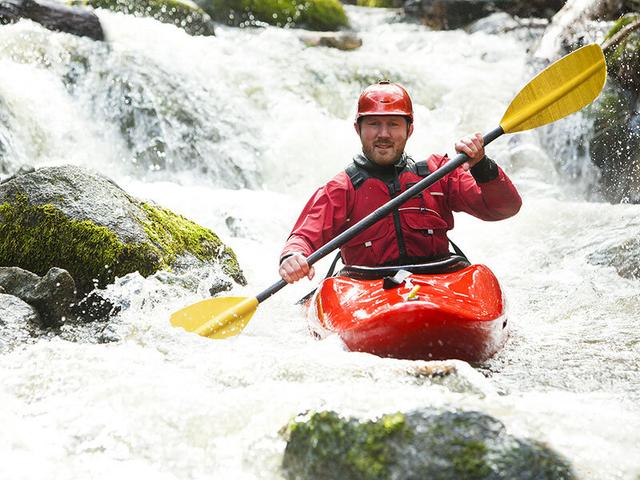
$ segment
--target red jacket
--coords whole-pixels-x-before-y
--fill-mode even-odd
[[[484,220],[493,221],[507,218],[517,213],[521,205],[521,198],[506,174],[493,161],[486,159],[475,166],[470,173],[458,168],[369,228],[359,234],[340,248],[344,264],[369,266],[410,263],[418,258],[443,256],[448,253],[447,231],[454,227],[453,211],[463,211]],[[396,165],[389,167],[380,167],[370,161],[363,155],[358,155],[351,166],[315,192],[302,211],[284,247],[281,258],[297,251],[307,256],[401,192],[405,190],[448,161],[446,156],[433,155],[424,162],[416,162],[404,155]]]

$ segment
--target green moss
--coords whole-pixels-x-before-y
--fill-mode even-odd
[[[144,229],[152,243],[158,246],[164,257],[164,266],[167,267],[174,263],[178,256],[188,252],[200,260],[206,262],[216,262],[221,260],[223,264],[223,270],[236,281],[242,284],[246,283],[234,252],[223,244],[217,235],[210,230],[195,223],[167,209],[143,203],[141,205],[147,216],[148,221],[144,222]]]
[[[238,26],[253,25],[257,22],[261,22],[280,27],[304,27],[316,30],[335,30],[348,25],[348,20],[342,4],[337,0],[211,0],[210,5],[204,5],[205,10],[216,20],[232,25]]]
[[[80,221],[71,219],[51,204],[34,206],[23,196],[18,196],[14,201],[0,205],[0,266],[18,266],[42,276],[53,266],[67,269],[74,279],[79,292],[86,293],[96,287],[102,287],[113,282],[116,277],[137,271],[145,277],[159,270],[170,267],[180,255],[189,252],[201,261],[222,262],[223,270],[239,283],[246,283],[234,253],[224,245],[213,232],[165,209],[142,204],[148,219],[143,224],[150,243],[126,243],[121,241],[113,231],[87,220]]]
[[[484,442],[476,440],[452,440],[453,451],[456,453],[451,458],[452,465],[456,473],[457,478],[478,479],[486,477],[491,473],[491,469],[486,460],[486,456],[488,450]]]
[[[357,5],[365,7],[384,8],[394,8],[394,0],[357,0]]]
[[[395,460],[390,441],[396,438],[409,437],[413,434],[406,424],[405,416],[400,413],[384,416],[377,421],[363,422],[344,419],[334,412],[314,413],[307,421],[295,423],[289,427],[289,440],[283,466],[290,478],[349,478],[355,480],[369,480],[389,478],[391,465]],[[311,471],[296,463],[296,459],[306,458],[313,456],[316,461],[309,462],[312,466]],[[331,466],[325,463],[330,460]]]
[[[205,12],[200,8],[178,0],[69,0],[71,5],[86,5],[96,8],[101,8],[132,15],[150,17],[165,23],[169,23],[184,29],[188,33],[192,35],[213,35],[214,31],[212,21]]]
[[[626,26],[636,21],[640,18],[640,14],[633,13],[629,13],[622,16],[616,21],[614,25],[604,38],[607,40],[612,37]]]
[[[0,266],[17,266],[43,276],[51,267],[55,266],[66,269],[76,281],[76,286],[81,293],[85,293],[97,286],[103,286],[113,281],[114,278],[138,270],[143,275],[149,275],[162,266],[161,258],[149,244],[129,244],[121,242],[114,233],[105,227],[99,226],[89,221],[78,221],[70,219],[52,205],[31,206],[24,197],[18,197],[13,203],[0,204]]]

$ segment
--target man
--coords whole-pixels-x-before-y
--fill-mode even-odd
[[[387,81],[366,87],[359,98],[355,129],[362,143],[362,152],[354,157],[353,163],[316,192],[305,206],[286,243],[281,256],[279,274],[289,284],[304,277],[313,278],[315,270],[307,264],[306,257],[370,213],[413,185],[448,161],[447,156],[431,155],[426,161],[416,162],[404,153],[405,144],[413,132],[413,114],[411,98],[402,86]],[[468,154],[468,162],[394,210],[390,214],[340,247],[344,264],[370,266],[411,264],[448,255],[447,231],[453,228],[453,211],[463,211],[484,220],[495,221],[515,215],[520,209],[521,199],[516,189],[500,167],[485,155],[482,136],[478,133],[456,142],[454,150]]]

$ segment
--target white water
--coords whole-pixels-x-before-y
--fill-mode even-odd
[[[639,282],[621,279],[613,269],[589,265],[584,258],[595,249],[640,233],[640,207],[586,203],[567,191],[532,133],[497,140],[488,150],[511,175],[524,197],[524,208],[513,220],[487,224],[460,216],[452,237],[474,261],[488,264],[500,279],[509,301],[512,335],[503,352],[477,369],[457,361],[458,374],[436,384],[418,375],[425,362],[400,361],[344,351],[334,338],[317,343],[308,336],[303,315],[292,303],[311,287],[307,282],[289,287],[263,304],[241,336],[216,342],[170,328],[169,313],[206,295],[205,284],[197,294],[132,274],[108,289],[112,297],[127,306],[111,327],[121,340],[111,344],[73,343],[60,338],[42,339],[0,356],[0,478],[27,479],[112,478],[116,477],[278,479],[284,444],[277,431],[293,416],[310,409],[334,409],[342,413],[369,416],[430,406],[482,410],[504,421],[510,432],[544,441],[567,456],[583,479],[636,479],[640,472],[640,352],[636,313],[640,306]],[[359,145],[351,126],[355,100],[363,85],[384,75],[405,84],[414,96],[417,121],[408,151],[418,157],[433,151],[451,153],[452,142],[463,133],[493,129],[513,95],[527,81],[525,47],[507,38],[459,32],[429,32],[418,26],[386,23],[383,13],[349,10],[365,45],[355,52],[305,48],[297,39],[295,30],[218,30],[216,38],[191,38],[170,25],[103,12],[99,15],[109,31],[110,50],[90,41],[47,31],[29,22],[0,27],[0,97],[10,113],[0,126],[9,171],[20,165],[81,164],[108,174],[132,194],[158,202],[215,230],[238,254],[250,285],[233,293],[253,295],[275,281],[278,253],[294,219],[311,192],[345,165]],[[190,130],[170,108],[159,128],[137,122],[130,147],[116,123],[119,96],[105,93],[124,78],[144,87],[138,101],[158,110],[168,94],[200,124]],[[163,132],[168,145],[166,166],[133,158],[153,132]],[[69,52],[80,52],[93,62],[71,94],[61,81],[73,59]],[[242,182],[229,172],[235,166],[243,171]],[[237,220],[234,232],[227,227],[227,216]]]

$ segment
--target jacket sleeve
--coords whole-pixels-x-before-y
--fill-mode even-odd
[[[481,162],[472,168],[470,172],[457,167],[447,178],[448,193],[446,196],[450,209],[454,211],[462,211],[486,221],[495,221],[509,218],[518,212],[522,204],[521,198],[517,190],[503,170],[489,158],[485,157]]]
[[[280,257],[280,261],[294,253],[301,253],[306,257],[336,236],[343,230],[354,198],[354,190],[351,182],[345,172],[341,172],[328,183],[316,191],[304,207],[287,240]]]

